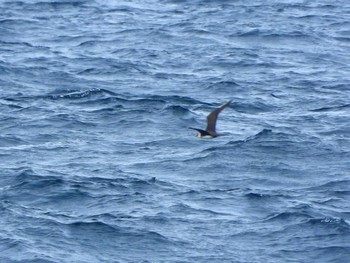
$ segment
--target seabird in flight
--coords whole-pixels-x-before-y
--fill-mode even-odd
[[[210,137],[214,138],[220,136],[216,131],[216,124],[219,113],[228,105],[229,105],[231,101],[229,101],[223,104],[219,107],[212,111],[207,117],[207,126],[206,130],[203,130],[195,128],[190,127],[190,129],[192,129],[198,131],[198,137]]]

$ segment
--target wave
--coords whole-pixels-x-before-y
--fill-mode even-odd
[[[69,100],[77,100],[86,98],[97,97],[104,98],[104,96],[108,96],[109,97],[113,96],[114,98],[118,95],[117,94],[108,90],[104,89],[96,88],[93,88],[89,89],[76,89],[66,90],[68,89],[62,90],[58,90],[54,91],[47,95],[42,95],[41,98],[48,98],[54,100],[68,99]]]
[[[210,209],[196,208],[193,207],[189,205],[182,203],[178,203],[180,204],[173,205],[169,208],[171,212],[176,213],[177,215],[177,213],[189,216],[193,215],[212,216],[224,215],[225,216],[230,214],[225,213],[217,212]]]
[[[98,88],[93,88],[89,89],[62,89],[54,91],[47,95],[43,95],[38,98],[48,98],[54,100],[66,99],[69,100],[78,100],[86,98],[108,99],[112,101],[118,101],[129,104],[132,103],[136,103],[139,105],[147,105],[157,103],[167,104],[184,105],[201,104],[203,103],[192,98],[183,96],[175,95],[168,96],[154,95],[144,95],[143,97],[135,98],[134,96],[124,95],[118,94],[113,92],[106,89]],[[21,99],[27,98],[26,96]],[[21,98],[16,98],[17,100]],[[172,107],[171,105],[167,107]],[[32,98],[35,99],[35,97]]]
[[[310,138],[309,137],[310,141],[305,141],[305,138],[301,138],[300,135],[291,133],[281,132],[274,132],[273,130],[269,129],[263,129],[263,130],[256,134],[249,137],[242,141],[238,141],[229,142],[228,145],[233,144],[242,143],[252,143],[252,142],[256,143],[256,146],[262,146],[270,144],[273,146],[275,142],[277,147],[279,144],[282,148],[282,146],[286,148],[291,145],[298,146],[303,146],[299,143],[303,142],[304,144],[308,144],[319,143],[319,142],[318,138],[314,137]]]
[[[16,210],[16,217],[24,213],[28,216],[32,217],[55,220],[61,222],[61,219],[65,222],[73,220],[69,211],[80,211],[80,213],[100,215],[98,211],[93,212],[95,207],[110,207],[112,203],[118,203],[122,210],[126,203],[130,205],[134,203],[147,204],[147,201],[143,201],[144,198],[155,191],[173,192],[173,185],[155,178],[137,178],[121,171],[112,178],[107,178],[95,177],[87,178],[64,174],[52,175],[40,175],[29,169],[25,169],[16,175],[2,178],[2,188],[1,199],[11,202],[5,206]],[[32,207],[40,207],[40,210],[35,210],[31,212],[22,209]],[[23,204],[23,208],[13,208],[15,203]],[[57,211],[61,211],[60,214],[68,216],[68,218],[62,217],[57,218]]]
[[[265,222],[269,222],[271,223],[275,222],[279,222],[282,224],[286,224],[286,222],[289,222],[291,224],[297,224],[313,218],[312,215],[311,215],[306,212],[283,212],[267,217],[269,218],[264,219]]]
[[[341,110],[350,108],[350,104],[344,104],[346,105],[335,106],[327,107],[323,107],[315,109],[309,110],[312,112],[324,112],[335,111],[339,111]]]
[[[190,114],[190,110],[182,106],[178,105],[168,105],[170,106],[166,106],[162,111],[166,113],[167,114],[171,114],[179,117],[180,116],[188,116]]]
[[[28,142],[18,137],[14,136],[0,136],[0,149],[5,148],[11,147],[15,147],[20,145],[24,145],[28,144]]]
[[[247,197],[249,199],[254,199],[258,200],[258,199],[260,200],[274,198],[282,196],[283,195],[275,195],[264,193],[251,192],[246,194],[245,193],[245,197]]]
[[[228,152],[231,150],[236,150],[249,147],[253,150],[258,148],[265,149],[263,148],[272,149],[289,151],[288,150],[286,145],[293,145],[298,146],[299,140],[290,134],[279,132],[274,132],[270,129],[264,129],[256,134],[245,138],[247,139],[230,141],[222,145],[216,146],[210,146],[204,149],[198,154],[194,157],[184,162],[190,162],[210,159],[217,158],[224,158],[222,152]],[[297,147],[291,147],[290,151],[297,150]]]
[[[334,39],[340,41],[341,42],[345,42],[343,43],[349,44],[350,42],[350,37],[334,37]]]
[[[331,229],[343,234],[347,233],[350,234],[350,223],[343,219],[344,218],[322,217],[324,218],[312,218],[308,220],[303,224],[306,226],[313,226],[320,227],[327,231],[330,231]]]
[[[331,193],[338,197],[345,196],[350,193],[350,186],[349,188],[350,181],[348,180],[335,180],[326,183],[308,188],[307,189],[308,191],[323,192],[329,194]]]
[[[20,142],[17,142],[16,144],[1,146],[0,145],[0,149],[6,152],[10,153],[16,151],[24,151],[22,150],[29,151],[35,151],[39,150],[52,151],[56,151],[60,149],[67,149],[73,144],[70,142],[64,142],[58,141],[54,142],[36,143],[34,144],[24,141]],[[1,139],[0,142],[1,144]]]
[[[35,8],[44,8],[49,11],[50,10],[52,10],[56,12],[59,10],[69,9],[78,7],[82,7],[86,5],[88,2],[92,3],[95,1],[89,0],[77,0],[67,1],[63,0],[57,1],[52,0],[54,1],[39,1],[32,3],[26,3],[26,8],[30,9]]]
[[[124,242],[132,243],[135,242],[138,244],[143,243],[147,243],[150,245],[160,244],[163,245],[168,244],[172,244],[173,240],[155,231],[143,229],[136,226],[130,227],[125,227],[119,226],[113,222],[108,223],[100,221],[93,217],[88,220],[78,220],[75,222],[64,224],[63,225],[67,228],[73,233],[79,236],[84,236],[84,238],[91,238],[95,240],[96,238],[109,240],[110,238],[116,236],[120,239],[125,240]],[[129,217],[128,220],[132,220]]]
[[[240,85],[234,81],[220,81],[207,85],[207,87],[205,89],[211,92],[222,92],[230,94],[233,90],[237,90],[237,89]]]
[[[7,27],[18,26],[31,24],[39,21],[35,20],[36,19],[22,19],[18,18],[14,19],[10,18],[12,19],[1,19],[0,21],[0,25]],[[21,44],[25,45],[29,47],[32,47],[32,45],[26,42],[12,42],[0,41],[0,43],[9,45],[11,44],[16,45]]]
[[[152,114],[156,112],[166,117],[170,114],[180,117],[178,120],[181,124],[186,126],[186,120],[194,120],[190,110],[193,105],[202,105],[203,103],[197,100],[188,97],[176,95],[169,96],[153,95],[146,95],[138,97],[127,95],[119,94],[103,88],[93,88],[89,89],[58,89],[46,94],[34,96],[29,96],[25,94],[18,94],[14,96],[2,98],[4,103],[0,103],[23,111],[28,114],[31,112],[34,114],[45,111],[47,117],[33,120],[27,123],[27,126],[38,127],[48,127],[52,125],[56,127],[67,128],[98,127],[94,115],[102,116],[105,118],[113,117],[115,121],[122,125],[125,119],[132,120],[137,116],[141,116],[146,117],[145,114]],[[49,100],[66,104],[65,107],[70,107],[73,105],[77,105],[81,107],[79,114],[72,115],[64,112],[56,114],[52,107],[49,111],[41,106],[39,108],[35,105],[42,105],[41,100]],[[153,122],[153,118],[145,120],[139,118],[134,120],[139,122],[137,124],[143,125],[148,122]]]
[[[256,101],[249,103],[235,102],[231,103],[231,107],[235,109],[237,112],[251,114],[261,113],[270,112],[276,110],[276,106],[274,106],[263,101]]]
[[[33,45],[27,42],[23,42],[22,40],[22,42],[18,41],[17,42],[9,41],[0,41],[0,43],[2,46],[3,47],[7,47],[5,46],[11,47],[11,51],[14,47],[23,48],[23,46],[31,48],[35,47]]]
[[[275,134],[271,129],[263,129],[263,130],[254,135],[250,136],[243,140],[233,141],[228,142],[226,145],[231,146],[235,146],[244,145],[244,144],[262,140],[265,139],[273,138]]]
[[[283,39],[293,39],[297,38],[302,39],[313,39],[311,35],[301,31],[280,32],[277,33],[273,31],[266,31],[258,29],[251,29],[251,30],[244,32],[240,32],[235,36],[242,37],[259,37],[269,39],[273,39],[277,40],[282,38]]]
[[[12,177],[11,177],[8,189],[15,192],[18,191],[20,192],[24,190],[29,190],[27,191],[35,190],[39,190],[48,187],[63,186],[64,184],[64,180],[60,177],[62,176],[41,176],[35,173],[33,170],[29,169],[25,169],[16,175]],[[18,190],[21,189],[21,191]]]

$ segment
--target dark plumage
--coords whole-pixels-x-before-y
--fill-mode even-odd
[[[207,117],[207,126],[206,130],[195,128],[190,127],[190,129],[192,129],[198,131],[198,137],[203,137],[207,136],[214,137],[218,137],[219,135],[216,131],[216,124],[219,113],[228,105],[229,105],[231,101],[229,101],[223,104],[219,107],[212,111]]]

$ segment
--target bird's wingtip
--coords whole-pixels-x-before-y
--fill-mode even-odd
[[[221,106],[225,107],[229,105],[232,101],[233,100],[229,100],[227,101],[221,105]]]

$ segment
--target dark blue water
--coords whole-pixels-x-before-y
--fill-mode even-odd
[[[345,263],[350,257],[350,2],[345,0],[225,1],[148,0],[70,1],[0,1],[0,262],[234,262],[239,263],[320,262]],[[218,123],[218,131],[226,135],[213,139],[198,139],[189,127],[205,128],[206,114],[227,100],[233,101],[221,114]]]

